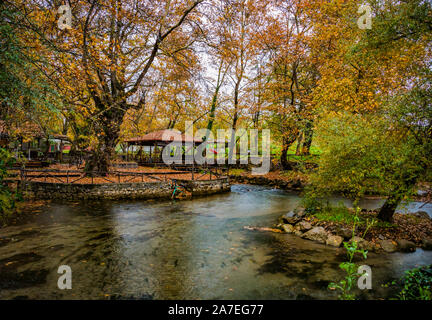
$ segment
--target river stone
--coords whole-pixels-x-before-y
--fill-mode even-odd
[[[297,226],[299,226],[299,230],[303,232],[305,232],[311,229],[312,229],[312,225],[308,222],[306,221],[302,221],[298,223]]]
[[[342,237],[343,238],[347,240],[351,238],[352,236],[352,230],[343,227],[339,227],[336,232],[337,235]]]
[[[413,215],[419,218],[430,219],[431,219],[431,218],[427,212],[423,211],[419,211],[413,214]]]
[[[299,230],[295,230],[294,233],[295,235],[299,237],[303,237],[304,233]]]
[[[288,224],[283,224],[282,226],[282,230],[287,233],[293,233],[294,231],[294,227],[292,225]]]
[[[391,240],[383,240],[379,241],[379,243],[382,248],[385,252],[391,253],[397,251],[397,244],[395,241]]]
[[[336,235],[329,235],[326,241],[326,244],[331,246],[338,247],[342,244],[343,240],[344,239],[340,236]]]
[[[422,248],[425,250],[432,250],[432,239],[430,238],[426,238],[422,240]]]
[[[301,230],[301,226],[298,224],[294,226],[294,233],[296,236],[303,237],[303,233],[304,234]]]
[[[328,236],[327,233],[323,227],[314,227],[314,228],[310,230],[303,234],[303,238],[309,239],[310,240],[317,241],[324,244],[326,241]]]
[[[291,211],[282,216],[282,219],[283,223],[288,224],[295,224],[302,219],[296,217],[294,212],[292,211]]]
[[[305,216],[306,214],[305,209],[301,207],[296,208],[294,210],[295,216],[300,217],[300,218]]]
[[[397,240],[398,248],[401,252],[414,252],[416,249],[416,244],[411,241],[406,240],[404,239],[400,239],[402,240]]]
[[[358,248],[362,250],[368,250],[368,251],[372,250],[374,246],[368,241],[360,237],[356,236],[355,236],[350,239],[351,242],[354,241],[358,243]]]

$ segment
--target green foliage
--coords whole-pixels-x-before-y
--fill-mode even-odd
[[[301,201],[302,206],[305,208],[306,213],[313,215],[321,211],[321,209],[325,207],[327,204],[320,195],[320,193],[315,191],[317,191],[317,189],[312,185],[308,185],[305,189],[302,200]]]
[[[5,185],[4,181],[7,176],[7,168],[13,164],[14,160],[10,153],[4,149],[0,147],[0,223],[4,223],[7,219],[13,212],[15,207],[15,203],[14,196],[7,186]]]
[[[331,205],[327,202],[324,207],[313,215],[320,220],[325,221],[329,221],[338,222],[346,224],[354,224],[356,220],[356,217],[353,212],[346,207],[341,201],[336,205]]]
[[[28,113],[29,117],[33,117],[39,112],[45,113],[57,111],[57,107],[61,102],[56,92],[51,85],[49,85],[41,71],[35,66],[35,62],[40,62],[44,59],[35,51],[30,52],[28,45],[25,45],[21,39],[22,30],[18,28],[22,20],[27,19],[18,9],[5,1],[0,3],[0,96],[0,103],[2,107],[0,111],[1,120],[11,117],[16,116],[16,110],[19,109]]]
[[[355,300],[355,295],[352,291],[357,282],[360,275],[357,273],[358,269],[358,265],[352,261],[356,254],[360,254],[366,260],[368,251],[360,248],[358,242],[353,240],[351,240],[343,243],[347,253],[347,261],[343,262],[339,265],[340,269],[346,273],[345,277],[337,283],[332,282],[328,285],[329,289],[333,290],[337,290],[340,292],[339,297],[340,300]],[[352,231],[354,237],[357,227],[360,221],[359,216],[360,210],[357,206],[356,213],[353,217],[353,226]],[[375,220],[371,220],[372,221],[368,221],[366,228],[362,236],[363,239],[367,232],[374,224]]]
[[[415,146],[413,135],[408,132],[395,131],[385,117],[371,117],[358,114],[346,113],[337,113],[326,119],[326,124],[320,128],[319,137],[319,144],[323,151],[319,160],[319,168],[311,180],[318,191],[325,195],[334,192],[341,192],[355,199],[359,198],[368,193],[379,193],[385,195],[399,193],[406,194],[412,186],[410,182],[418,176],[422,169],[417,160],[418,150]]]
[[[405,271],[405,274],[398,280],[391,283],[393,285],[400,285],[402,288],[398,294],[397,294],[396,298],[400,300],[432,300],[432,265],[427,265],[425,266]],[[389,285],[383,285],[386,287]]]

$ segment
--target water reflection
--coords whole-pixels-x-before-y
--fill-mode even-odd
[[[231,193],[187,201],[173,202],[95,202],[53,203],[24,224],[5,228],[0,230],[0,298],[75,299],[133,298],[142,299],[309,299],[313,298],[330,299],[335,298],[335,293],[326,289],[329,282],[338,279],[341,275],[338,265],[344,258],[342,250],[328,247],[288,235],[256,232],[243,229],[244,225],[267,226],[272,225],[278,216],[296,207],[300,199],[297,194],[256,186],[233,186]],[[401,275],[403,270],[432,262],[432,253],[419,250],[411,254],[370,255],[367,263],[373,270],[373,290],[361,293],[364,298],[386,297],[390,294],[381,284]],[[70,265],[73,271],[73,289],[67,291],[57,290],[57,267],[62,264]],[[375,200],[371,200],[366,204],[373,205]]]

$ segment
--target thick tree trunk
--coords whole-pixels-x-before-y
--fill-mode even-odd
[[[282,147],[280,161],[283,169],[286,170],[293,170],[293,168],[291,164],[287,159],[288,151],[289,148],[296,139],[296,136],[294,135],[290,137],[284,137],[282,143]]]
[[[104,176],[108,175],[109,170],[112,158],[115,152],[115,149],[117,138],[104,139],[100,142],[95,150],[93,150],[91,155],[89,159],[86,163],[85,171],[88,173],[93,173]]]
[[[388,198],[380,210],[377,218],[383,221],[391,222],[396,209],[399,204],[402,200],[405,194],[406,194],[416,185],[420,172],[415,175],[411,175],[404,172],[400,177],[400,181],[404,182],[397,188],[396,188]]]
[[[90,158],[86,161],[85,172],[88,173],[92,173],[104,176],[106,176],[109,172],[111,161],[115,153],[115,148],[118,142],[120,130],[120,125],[123,119],[125,107],[124,109],[110,110],[105,113],[101,122],[103,124],[98,136],[99,140],[96,149],[92,151]]]
[[[392,222],[393,216],[397,207],[401,201],[401,197],[399,196],[389,196],[384,204],[381,208],[378,214],[378,219],[388,222]]]

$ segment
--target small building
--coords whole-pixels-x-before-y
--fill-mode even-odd
[[[52,160],[50,161],[62,160],[68,157],[64,154],[68,154],[71,148],[70,140],[67,136],[58,134],[48,135],[36,124],[28,121],[18,125],[16,124],[8,124],[4,121],[0,121],[0,146],[9,150],[17,157],[21,154],[23,156],[28,160]]]
[[[178,143],[179,147],[188,143],[192,145],[192,147],[203,142],[203,140],[191,137],[183,133],[179,134],[179,131],[175,130],[166,129],[152,132],[140,137],[136,137],[124,140],[127,145],[127,160],[130,160],[130,151],[135,154],[134,159],[141,164],[151,164],[162,163],[162,151],[165,146],[172,143]],[[138,145],[138,149],[134,148]]]

